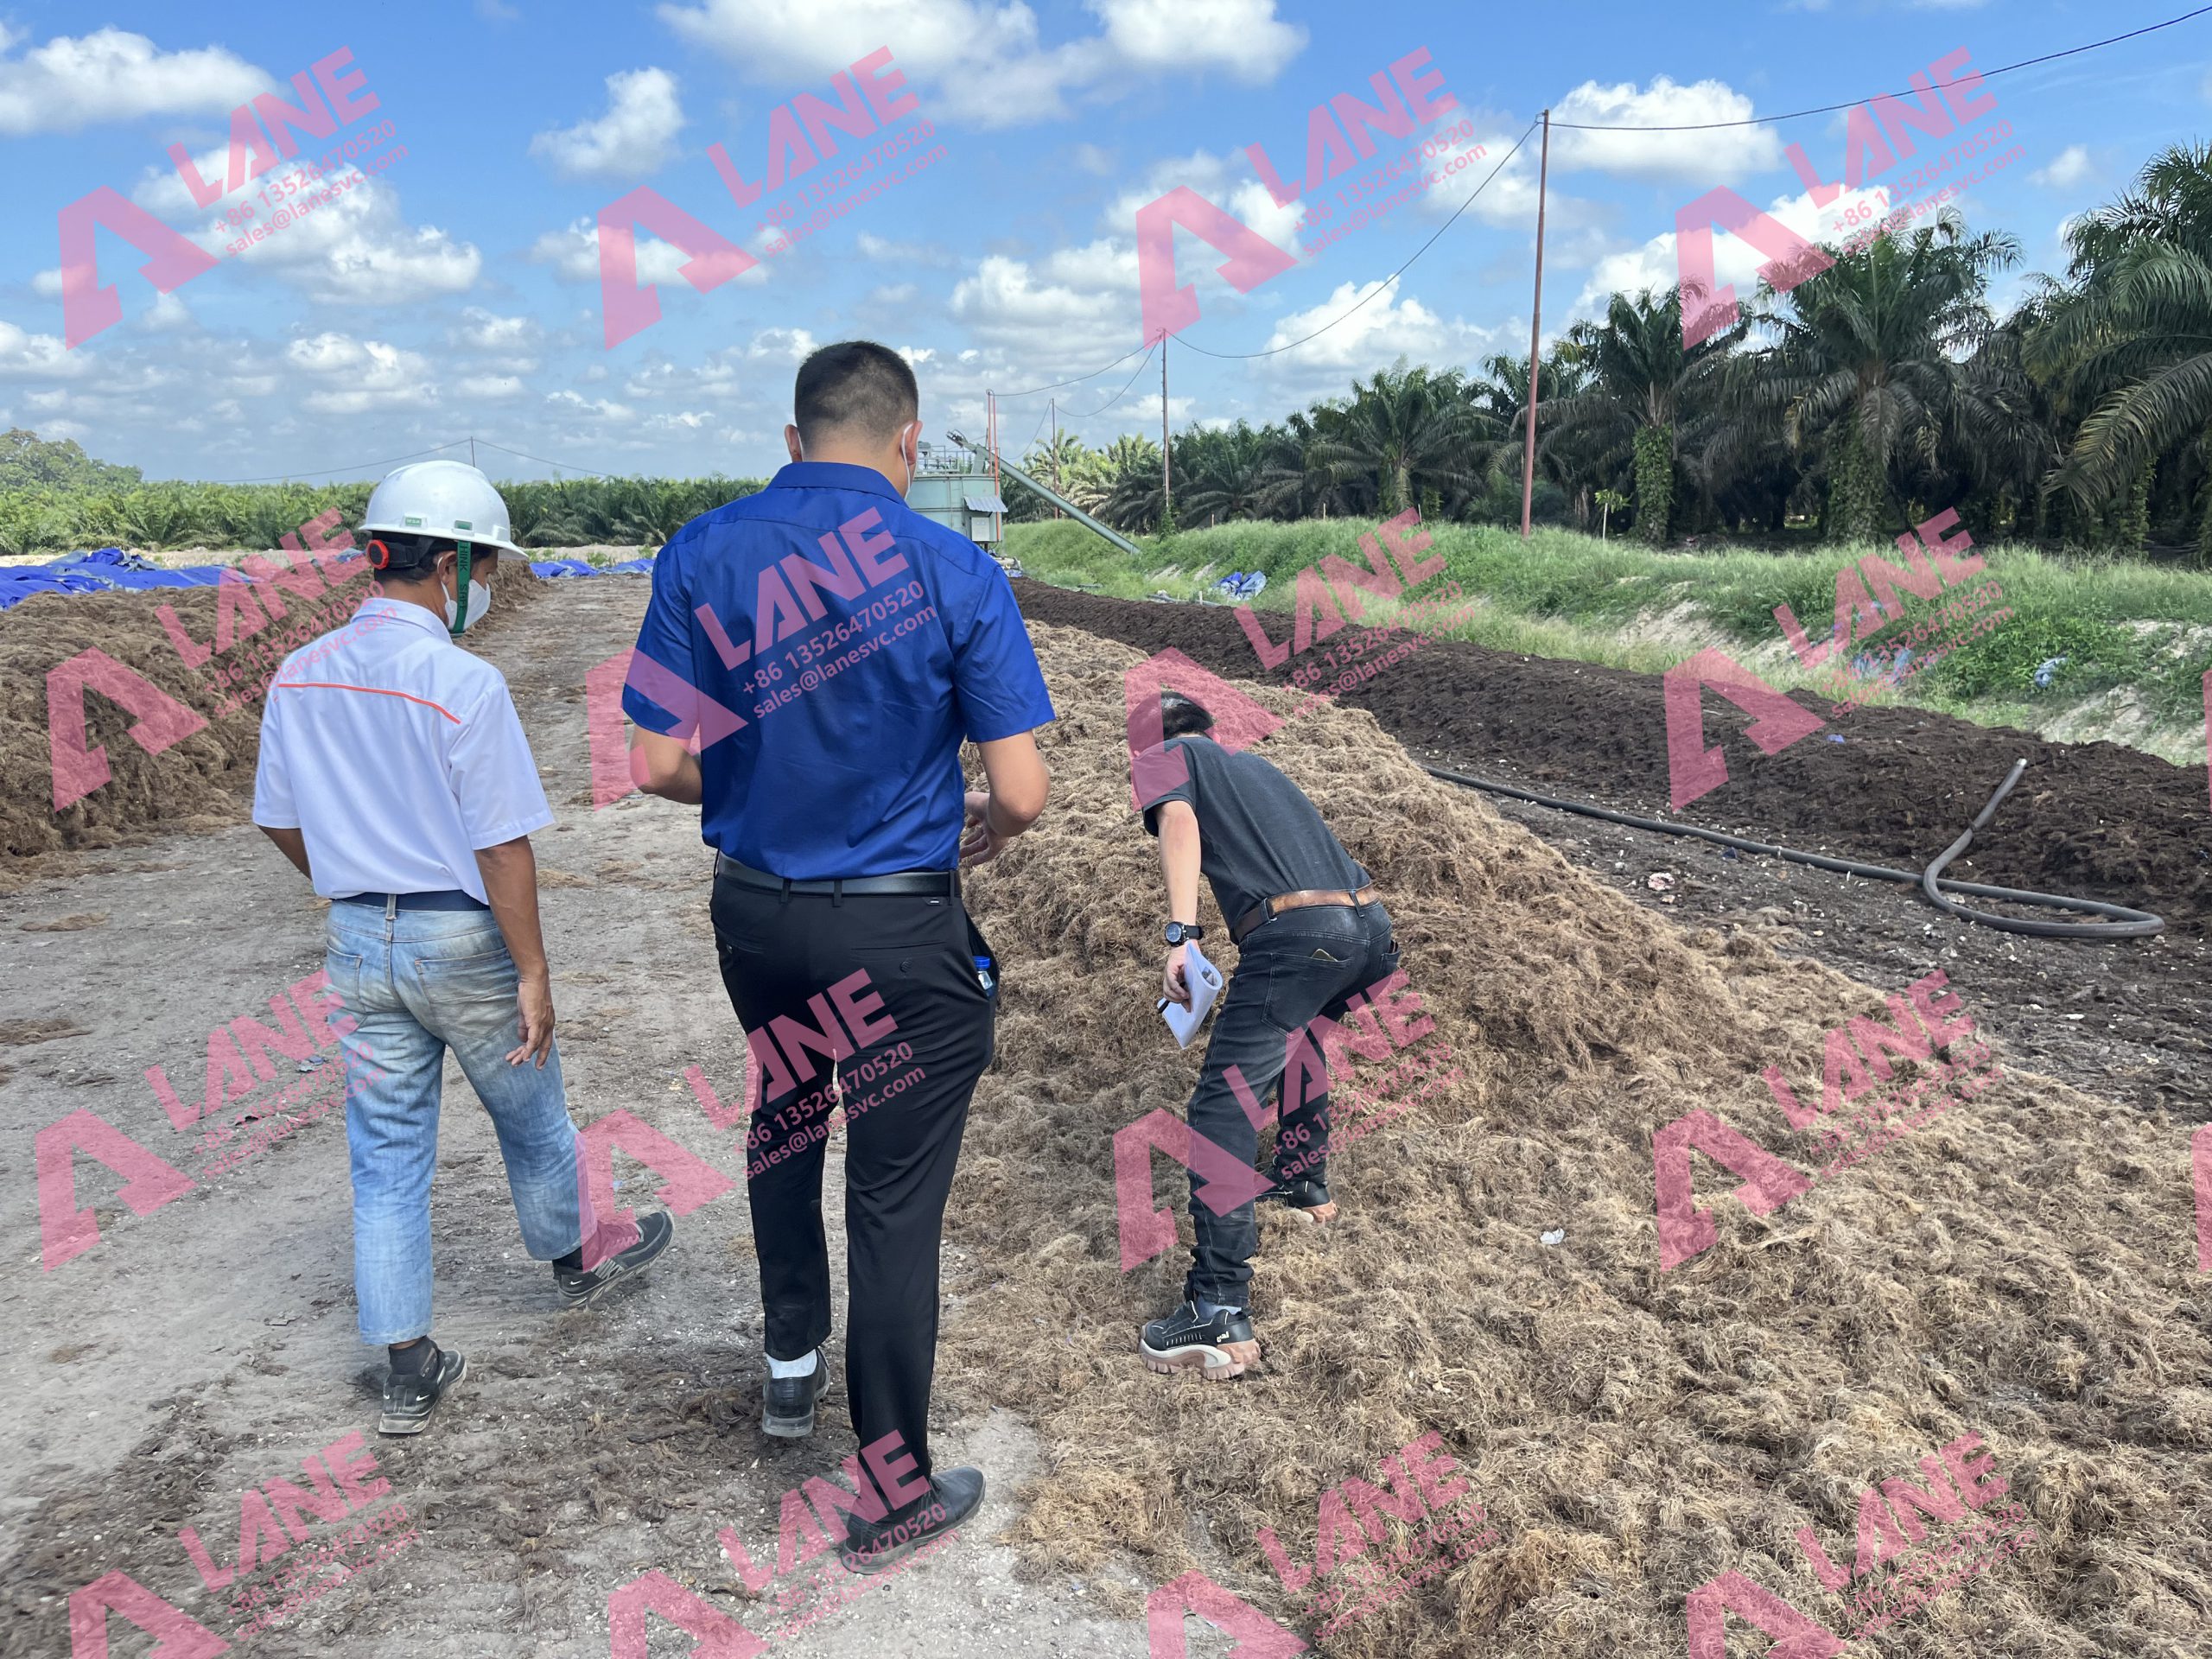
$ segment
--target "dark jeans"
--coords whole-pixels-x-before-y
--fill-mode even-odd
[[[990,953],[955,896],[778,894],[716,880],[711,909],[724,985],[753,1046],[778,1038],[796,1086],[761,1088],[753,1103],[747,1141],[748,1192],[770,1357],[802,1359],[831,1332],[830,1278],[822,1203],[831,1058],[793,1040],[794,1029],[841,1028],[829,988],[865,969],[857,1046],[835,1058],[848,1122],[845,1194],[849,1298],[846,1376],[852,1422],[863,1446],[895,1430],[923,1476],[931,1469],[926,1427],[938,1325],[940,1230],[972,1091],[993,1052],[995,999],[982,987],[971,958]]]
[[[1327,1083],[1320,1046],[1299,1035],[1316,1016],[1340,1021],[1351,1000],[1398,970],[1389,917],[1379,900],[1359,908],[1317,906],[1286,912],[1249,934],[1216,1018],[1201,1079],[1187,1110],[1189,1127],[1249,1166],[1256,1158],[1258,1131],[1245,1102],[1257,1110],[1274,1092],[1281,1107],[1272,1169],[1276,1178],[1324,1179],[1329,1130]],[[1195,1196],[1201,1179],[1193,1173],[1192,1209],[1197,1237],[1185,1294],[1226,1306],[1245,1306],[1257,1231],[1253,1203],[1218,1217]],[[1243,1098],[1230,1075],[1233,1068],[1245,1087]]]

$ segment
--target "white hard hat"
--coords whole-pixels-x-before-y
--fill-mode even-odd
[[[438,460],[403,466],[385,477],[371,495],[362,531],[372,535],[380,531],[450,539],[512,552],[521,551],[510,538],[510,515],[502,497],[479,469],[454,461]]]

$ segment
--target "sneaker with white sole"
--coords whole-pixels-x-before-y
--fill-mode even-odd
[[[569,1306],[587,1306],[596,1300],[616,1282],[643,1269],[669,1246],[674,1235],[673,1218],[665,1211],[652,1211],[643,1217],[639,1224],[639,1241],[610,1257],[591,1270],[554,1268],[554,1274],[561,1300]]]
[[[1223,1308],[1210,1318],[1201,1318],[1195,1300],[1186,1300],[1173,1313],[1143,1325],[1140,1346],[1147,1369],[1167,1374],[1198,1368],[1205,1381],[1226,1381],[1237,1376],[1259,1360],[1259,1347],[1245,1310]]]
[[[378,1426],[379,1433],[387,1435],[411,1435],[423,1432],[439,1401],[467,1375],[466,1357],[450,1351],[436,1350],[431,1364],[422,1373],[390,1373],[384,1386],[382,1411]]]

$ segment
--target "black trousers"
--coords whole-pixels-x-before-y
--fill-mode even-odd
[[[1187,1109],[1188,1126],[1249,1167],[1256,1158],[1258,1131],[1244,1101],[1263,1107],[1273,1090],[1280,1105],[1272,1172],[1275,1178],[1324,1179],[1329,1138],[1329,1099],[1320,1045],[1299,1034],[1318,1016],[1340,1021],[1351,1001],[1398,970],[1398,957],[1387,911],[1379,901],[1358,908],[1318,906],[1285,912],[1248,935],[1214,1023],[1200,1081]],[[1218,1217],[1196,1196],[1202,1179],[1194,1170],[1192,1179],[1195,1245],[1185,1294],[1226,1306],[1245,1306],[1258,1230],[1251,1202]],[[1246,1092],[1243,1098],[1230,1075],[1233,1067]]]
[[[782,894],[748,888],[718,875],[710,907],[724,984],[747,1035],[754,1089],[747,1140],[748,1193],[771,1357],[802,1359],[830,1335],[832,1302],[821,1193],[830,1109],[841,1104],[847,1115],[846,1217],[849,1300],[846,1378],[852,1422],[864,1446],[894,1431],[924,1476],[931,1469],[926,1431],[938,1325],[941,1226],[974,1086],[993,1055],[995,994],[982,985],[972,958],[990,953],[957,896]]]

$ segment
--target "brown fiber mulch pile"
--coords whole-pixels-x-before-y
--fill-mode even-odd
[[[1815,1131],[1790,1129],[1758,1075],[1777,1065],[1809,1105],[1818,1098],[1825,1033],[1857,1015],[1887,1018],[1881,994],[1738,933],[1686,931],[1599,887],[1479,801],[1427,778],[1366,713],[1324,706],[1259,746],[1306,790],[1385,890],[1410,980],[1460,1065],[1459,1081],[1336,1154],[1329,1174],[1344,1216],[1323,1230],[1278,1215],[1265,1221],[1252,1303],[1266,1363],[1232,1385],[1153,1376],[1135,1355],[1137,1326],[1177,1300],[1190,1232],[1183,1170],[1154,1157],[1154,1192],[1177,1217],[1177,1247],[1124,1274],[1114,1209],[1113,1135],[1156,1107],[1179,1115],[1198,1071],[1154,1014],[1160,906],[1156,849],[1130,810],[1121,673],[1140,652],[1071,629],[1032,626],[1061,719],[1043,734],[1054,786],[1045,821],[971,882],[970,904],[1004,963],[997,1065],[978,1090],[953,1201],[953,1239],[977,1262],[945,1327],[939,1381],[963,1405],[1016,1408],[1039,1427],[1045,1464],[1014,1534],[1030,1570],[1091,1576],[1108,1605],[1136,1611],[1119,1565],[1158,1586],[1195,1568],[1332,1655],[1662,1656],[1686,1652],[1686,1599],[1732,1571],[1843,1634],[1846,1596],[1822,1588],[1795,1538],[1807,1526],[1848,1573],[1865,1487],[1922,1475],[1920,1459],[1979,1433],[2037,1538],[1853,1651],[1910,1656],[2197,1655],[2212,1611],[2212,1366],[2184,1136],[2041,1077],[2007,1075],[1882,1152],[1757,1217],[1734,1194],[1743,1178],[1699,1155],[1694,1194],[1719,1228],[1715,1245],[1662,1274],[1655,1231],[1654,1132],[1701,1108],[1807,1173],[1820,1168]],[[1314,1561],[1320,1495],[1432,1431],[1471,1480],[1498,1541],[1327,1637],[1276,1582],[1257,1535],[1272,1527],[1293,1561]],[[1765,1655],[1770,1638],[1732,1614],[1726,1653]],[[2005,988],[1955,982],[1969,1014]]]
[[[348,621],[364,596],[365,568],[352,563],[330,573],[340,580],[315,593],[264,582],[247,583],[234,592],[270,594],[283,616],[210,588],[35,596],[0,614],[0,856],[19,860],[75,849],[105,848],[145,841],[156,833],[217,830],[245,819],[251,810],[262,700],[275,663],[263,648],[295,636],[274,658]],[[56,810],[48,693],[51,672],[91,648],[114,660],[206,723],[171,742],[156,741],[156,754],[129,734],[143,716],[93,687],[82,691],[87,745],[103,751],[109,778],[97,788]],[[554,584],[537,578],[518,560],[499,573],[494,609],[467,636],[472,647],[542,602]],[[160,620],[167,607],[194,648],[225,647],[191,667]],[[220,712],[234,696],[217,671],[237,670],[245,701],[232,713]]]

